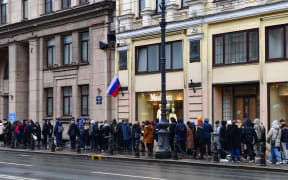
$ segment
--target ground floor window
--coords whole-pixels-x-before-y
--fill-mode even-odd
[[[255,118],[259,118],[260,101],[258,85],[235,85],[233,86],[223,86],[222,89],[222,119],[227,121],[230,120],[242,120],[245,118],[247,118],[253,121],[254,121]],[[215,108],[214,111],[218,111]]]
[[[152,121],[153,119],[154,123],[157,119],[161,119],[161,93],[159,92],[145,92],[141,93],[137,93],[136,95],[137,99],[137,115],[136,120],[140,122],[147,121],[145,120]],[[166,95],[167,103],[167,115],[166,113],[167,120],[172,117],[177,118],[175,119],[183,118],[183,92],[184,91],[181,90],[177,91],[167,91]]]
[[[270,108],[270,122],[272,122],[274,120],[280,120],[282,119],[286,121],[287,124],[288,120],[287,122],[288,116],[288,84],[287,82],[285,83],[272,83],[268,85],[269,90],[268,93],[268,98],[270,102],[269,103],[268,108]]]

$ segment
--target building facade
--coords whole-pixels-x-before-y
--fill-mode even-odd
[[[16,120],[30,119],[42,122],[43,118],[55,121],[57,119],[62,120],[66,127],[73,116],[75,119],[86,118],[98,120],[110,120],[116,116],[116,110],[115,103],[110,97],[106,95],[106,91],[111,79],[114,75],[114,48],[110,45],[115,39],[113,24],[115,2],[106,0],[13,0],[1,0],[0,51],[0,61],[1,76],[0,87],[1,99],[0,118],[9,118],[9,114],[16,114]]]
[[[213,121],[218,120],[227,120],[248,118],[252,120],[259,118],[268,128],[273,120],[288,119],[288,79],[287,75],[288,59],[286,46],[288,21],[288,2],[283,0],[270,0],[264,1],[254,0],[167,0],[167,7],[166,53],[167,87],[167,117],[183,117],[185,121],[195,121],[198,116],[207,117]],[[159,118],[158,114],[160,101],[161,81],[159,61],[160,53],[159,44],[161,40],[159,23],[160,19],[160,12],[158,6],[161,0],[118,0],[116,4],[117,32],[116,70],[122,86],[125,87],[124,96],[118,97],[117,108],[119,120],[127,118],[131,121],[155,120]]]

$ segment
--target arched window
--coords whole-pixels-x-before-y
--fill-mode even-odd
[[[9,80],[9,66],[8,62],[5,66],[4,73],[4,80]]]

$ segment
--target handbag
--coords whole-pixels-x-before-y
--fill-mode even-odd
[[[271,143],[270,143],[272,147],[275,147],[276,143],[277,136],[278,136],[279,131],[278,129],[277,134],[275,138],[275,140],[271,139]]]

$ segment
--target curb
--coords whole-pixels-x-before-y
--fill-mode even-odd
[[[178,165],[194,166],[207,167],[223,168],[228,169],[235,169],[253,171],[263,171],[275,173],[287,173],[288,175],[288,169],[263,166],[258,165],[254,166],[247,166],[239,164],[236,165],[232,164],[220,163],[204,162],[206,163],[201,162],[184,160],[180,160],[158,159],[151,159],[141,158],[125,157],[121,157],[106,155],[102,155],[102,160],[116,160],[129,161],[133,161],[155,163],[173,164]],[[13,152],[26,153],[33,154],[37,153],[38,154],[51,155],[68,157],[79,158],[91,159],[92,154],[67,153],[61,153],[45,151],[40,151],[34,150],[36,151],[17,149],[0,149],[0,152]]]

